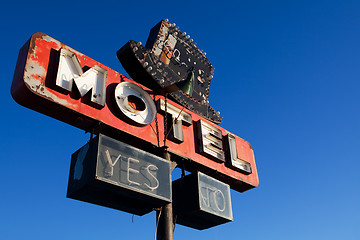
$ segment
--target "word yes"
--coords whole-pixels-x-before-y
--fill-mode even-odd
[[[158,169],[156,165],[140,161],[140,160],[130,157],[123,156],[120,154],[116,157],[114,161],[113,161],[111,156],[109,150],[105,150],[105,157],[104,176],[108,178],[114,177],[114,169],[119,161],[119,172],[120,176],[119,179],[121,183],[126,184],[133,186],[137,186],[152,191],[156,190],[159,186],[159,181],[156,176]]]

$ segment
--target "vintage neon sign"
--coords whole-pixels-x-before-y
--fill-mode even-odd
[[[156,94],[151,90],[139,84],[119,73],[43,33],[35,33],[20,51],[11,89],[12,96],[19,104],[95,134],[101,133],[130,144],[147,151],[155,153],[164,141],[165,114],[172,118],[181,113],[177,121],[173,121],[172,134],[167,135],[171,141],[167,141],[168,150],[185,168],[191,171],[195,169],[203,172],[230,185],[234,189],[241,192],[258,186],[258,179],[253,150],[249,143],[242,139],[200,116],[186,109],[181,112],[182,106],[170,100],[165,113],[164,98]]]
[[[128,212],[139,215],[143,215],[150,212],[164,204],[172,201],[171,174],[171,163],[162,158],[138,149],[122,142],[105,136],[100,134],[72,155],[68,186],[67,196],[74,199],[92,203]]]
[[[220,123],[222,120],[219,114],[209,104],[208,100],[211,80],[213,76],[213,67],[202,51],[197,47],[189,36],[179,30],[175,25],[164,19],[151,29],[150,33],[145,46],[141,46],[141,42],[136,42],[132,40],[128,41],[117,53],[118,58],[124,68],[130,76],[137,82],[153,90],[166,87],[173,83],[178,82],[186,76],[190,70],[193,70],[194,76],[194,90],[191,96],[181,91],[177,91],[170,93],[170,97],[176,102],[190,110],[194,113],[214,123]]]
[[[208,176],[200,172],[198,172],[186,176],[173,182],[173,201],[174,211],[177,216],[177,223],[186,226],[201,230],[213,227],[233,220],[230,191],[229,185]]]

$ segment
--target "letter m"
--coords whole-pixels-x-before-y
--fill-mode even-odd
[[[62,48],[60,51],[60,57],[57,75],[56,81],[56,85],[70,92],[71,92],[73,87],[73,83],[74,83],[82,97],[90,91],[91,95],[90,101],[98,107],[103,107],[105,104],[105,99],[107,71],[103,68],[97,65],[95,65],[88,70],[84,73],[81,67],[78,59],[76,54],[66,49]]]

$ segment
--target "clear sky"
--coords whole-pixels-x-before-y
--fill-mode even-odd
[[[215,69],[210,92],[210,103],[224,118],[220,126],[249,141],[254,148],[261,186],[244,193],[231,191],[234,221],[208,230],[200,231],[177,225],[175,231],[175,239],[314,240],[360,240],[360,139],[360,95],[360,1],[311,1],[264,1],[260,0],[218,1],[86,1],[19,1],[3,2],[0,12],[1,40],[1,64],[3,84],[0,95],[3,110],[0,119],[2,127],[0,146],[1,151],[0,212],[0,239],[155,239],[155,214],[151,213],[142,217],[66,198],[66,194],[71,154],[87,142],[89,138],[83,131],[18,105],[11,97],[10,88],[19,49],[34,32],[43,32],[111,68],[127,76],[116,56],[116,51],[130,39],[145,43],[150,29],[163,18],[167,18],[192,37],[200,49],[204,50]]]

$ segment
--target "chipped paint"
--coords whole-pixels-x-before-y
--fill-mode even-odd
[[[53,42],[51,43],[56,44],[56,48],[60,48],[61,47],[61,43],[58,41],[47,35],[45,35],[41,38],[44,40],[48,42]]]
[[[60,104],[64,106],[73,107],[73,108],[78,107],[74,104],[72,104],[67,101],[66,100],[59,97],[55,94],[49,91],[48,88],[45,87],[42,81],[37,79],[33,77],[27,77],[25,80],[25,82],[29,89],[31,89],[33,92],[38,94],[44,97]]]

